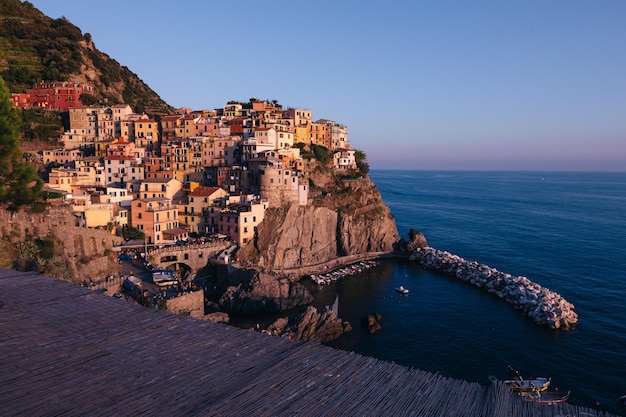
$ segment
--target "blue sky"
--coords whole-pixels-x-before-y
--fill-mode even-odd
[[[208,109],[223,107],[230,100],[246,101],[252,97],[279,101],[284,106],[311,109],[314,119],[327,118],[348,125],[352,146],[365,152],[372,169],[626,170],[626,2],[622,0],[428,1],[327,1],[305,2],[283,1],[180,1],[110,0],[97,9],[83,0],[31,0],[33,5],[51,18],[65,17],[84,32],[91,34],[97,48],[134,72],[172,106]]]

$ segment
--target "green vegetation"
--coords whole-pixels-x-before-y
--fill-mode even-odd
[[[60,113],[40,108],[35,108],[31,109],[21,110],[22,118],[21,130],[22,134],[22,140],[27,141],[56,141],[64,131],[64,127]]]
[[[126,103],[130,105],[135,112],[145,112],[153,117],[169,113],[171,109],[162,99],[131,71],[95,48],[90,33],[82,34],[81,30],[64,17],[53,19],[46,16],[27,1],[13,0],[1,0],[0,5],[0,72],[11,92],[17,93],[26,91],[41,81],[59,81],[84,82],[81,72],[83,67],[94,68],[97,76],[87,81],[95,88],[96,97],[83,97],[85,104],[92,105],[102,103],[106,100],[108,104]]]
[[[144,240],[145,238],[145,234],[136,228],[132,226],[128,225],[124,225],[122,228],[122,235],[125,240]]]
[[[44,191],[41,195],[44,200],[52,199],[56,199],[63,198],[63,193],[57,192],[48,191]]]
[[[18,134],[21,123],[21,115],[19,109],[15,108],[10,100],[10,94],[5,85],[4,81],[0,76],[0,204],[8,202],[11,209],[16,209],[21,206],[31,204],[38,199],[44,182],[37,176],[35,168],[29,163],[22,160],[22,155],[19,148],[20,142]]]
[[[18,0],[4,0],[0,6],[0,14],[3,18],[0,22],[0,36],[3,40],[2,45],[3,56],[7,57],[7,67],[3,68],[0,74],[15,92],[21,92],[42,80],[67,81],[69,75],[79,73],[83,62],[80,52],[79,41],[84,39],[80,29],[69,22],[66,18],[54,19],[47,18],[28,2],[23,3]]]
[[[13,259],[11,267],[20,271],[35,271],[47,275],[67,279],[72,278],[73,274],[71,269],[58,252],[55,247],[54,241],[47,239],[36,238],[38,239],[21,241],[14,244],[13,255],[10,259]],[[6,249],[11,249],[7,242],[2,242]]]
[[[323,146],[319,145],[311,144],[310,146],[313,153],[315,157],[319,162],[323,164],[327,164],[331,159],[331,154],[327,148]]]
[[[84,93],[80,95],[80,99],[82,103],[86,106],[90,106],[101,105],[100,100],[97,99],[97,98],[90,94],[89,94]]]
[[[366,161],[367,158],[366,153],[360,150],[355,150],[355,158],[357,166],[357,167],[359,171],[363,177],[367,176],[369,172],[369,165]]]

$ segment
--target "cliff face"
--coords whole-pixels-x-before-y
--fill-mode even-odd
[[[262,223],[258,227],[256,240],[239,250],[239,260],[269,269],[277,270],[308,266],[324,263],[341,256],[364,254],[370,252],[391,252],[399,239],[397,229],[393,218],[375,186],[368,178],[348,181],[335,180],[332,173],[318,170],[312,175],[311,188],[308,206],[299,206],[296,202],[269,208]]]

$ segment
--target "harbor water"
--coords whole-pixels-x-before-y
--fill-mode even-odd
[[[515,368],[524,376],[552,377],[552,389],[571,390],[570,403],[626,415],[626,410],[617,406],[618,397],[626,394],[626,244],[626,173],[554,172],[461,172],[371,170],[370,175],[395,218],[400,235],[407,238],[411,228],[424,232],[430,246],[456,254],[470,261],[476,261],[513,275],[521,275],[559,294],[575,305],[580,324],[568,331],[554,331],[536,324],[516,311],[507,303],[468,284],[424,270],[416,263],[403,260],[381,260],[376,267],[327,286],[311,286],[317,307],[329,305],[339,296],[339,316],[353,324],[353,331],[330,343],[334,347],[453,377],[487,384],[490,375],[502,379],[513,377],[508,366]],[[359,327],[361,317],[374,312],[382,315],[382,330],[371,335]],[[408,295],[400,295],[393,289],[401,285],[410,290]]]

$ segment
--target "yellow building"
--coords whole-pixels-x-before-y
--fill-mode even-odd
[[[294,129],[294,134],[293,139],[294,143],[301,143],[310,144],[310,130],[309,126],[296,126]]]
[[[90,186],[96,186],[96,176],[95,172],[86,172],[78,171],[75,169],[67,169],[61,168],[59,169],[54,169],[50,172],[48,182],[47,184],[49,188],[70,193],[75,193],[79,192],[81,187]]]
[[[163,198],[172,199],[182,197],[182,183],[176,179],[156,178],[151,178],[149,179],[145,179],[140,183],[139,190],[139,198]]]
[[[115,142],[113,139],[107,139],[109,140],[96,141],[94,145],[95,147],[95,156],[101,158],[102,158],[106,157],[108,153],[108,146]]]
[[[326,124],[322,123],[310,123],[310,136],[311,138],[310,143],[317,145],[324,146],[330,149],[330,144],[328,143],[328,139],[326,129]]]
[[[205,234],[217,232],[217,220],[220,209],[218,202],[222,201],[229,195],[224,189],[216,187],[196,187],[188,196],[184,203],[179,204],[179,220],[186,229],[190,232]]]
[[[159,140],[158,131],[158,123],[153,120],[142,119],[134,121],[134,141],[136,146],[142,148],[149,148],[153,146],[156,146]]]
[[[172,140],[169,142],[161,145],[161,154],[164,159],[165,166],[169,168],[173,173],[173,177],[182,182],[196,181],[201,182],[203,175],[203,144],[209,139],[205,137],[193,137],[180,140]]]
[[[106,227],[108,223],[113,222],[115,215],[115,209],[114,211],[115,204],[107,203],[90,203],[92,204],[87,204],[84,208],[85,225],[89,228],[102,227]]]

